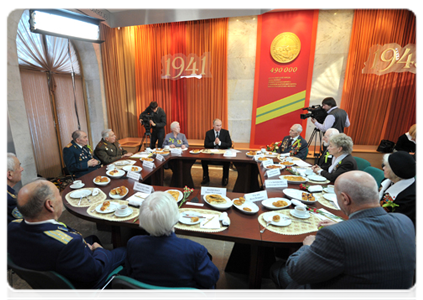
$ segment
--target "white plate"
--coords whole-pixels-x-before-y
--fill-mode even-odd
[[[287,183],[296,184],[301,184],[307,182],[307,178],[302,176],[294,175],[280,175],[282,176],[278,176],[280,177],[278,178],[285,179],[289,182]],[[295,177],[300,177],[304,180],[298,181],[292,181],[285,178],[286,177],[292,177],[290,176]]]
[[[201,216],[201,214],[197,212],[191,211],[186,211],[182,213],[181,213],[179,217],[179,222],[186,225],[192,225],[200,223],[202,220],[202,218],[201,218],[197,221],[196,222],[192,222],[190,218],[185,217],[183,217],[187,215],[192,216]]]
[[[271,166],[273,166],[276,165],[280,167],[276,169],[282,170],[286,168],[286,166],[276,163],[265,167],[265,169],[269,170],[274,169],[269,167]]]
[[[118,217],[126,217],[132,214],[133,211],[132,208],[129,207],[125,210],[126,211],[121,214],[116,211],[115,212],[115,216]]]
[[[304,203],[311,204],[316,202],[318,200],[312,201],[310,201],[302,200],[302,193],[311,194],[307,192],[301,190],[293,189],[287,188],[289,189],[284,189],[283,192],[286,196],[292,199],[296,199]]]
[[[218,204],[211,204],[206,200],[206,196],[211,194],[205,194],[203,197],[204,201],[211,206],[219,210],[224,210],[230,208],[233,204],[233,203],[228,197],[222,196],[225,200],[226,198],[226,203]]]
[[[270,198],[262,201],[263,206],[264,206],[269,209],[282,209],[290,206],[291,205],[291,201],[285,198]],[[274,202],[280,200],[282,200],[287,202],[289,204],[283,207],[277,207],[272,204]]]
[[[83,182],[81,185],[76,186],[73,184],[69,187],[73,189],[78,189],[84,187],[85,185]]]
[[[106,182],[95,182],[95,178],[93,179],[93,183],[97,185],[104,186],[108,184],[108,182],[109,184],[111,180],[110,178],[106,176],[101,176],[103,177],[107,177],[108,181]]]
[[[257,154],[250,155],[252,154],[248,154],[248,152],[250,152],[249,150],[246,154],[247,157],[253,157],[255,155]],[[255,153],[257,153],[256,150]]]
[[[152,157],[143,157],[139,160],[142,162],[146,161],[142,159],[145,158],[149,158],[152,159],[148,161],[150,162],[154,162],[154,158]]]
[[[171,191],[178,192],[179,194],[177,202],[180,202],[183,198],[183,194],[182,192],[178,190],[171,189],[169,190],[164,191],[166,192]]]
[[[127,164],[131,163],[125,160],[121,160],[123,161],[116,161],[114,164],[114,165],[119,166],[129,165]]]
[[[325,177],[318,175],[310,175],[309,174],[308,179],[314,181],[323,182],[327,180]]]
[[[114,202],[110,202],[110,204],[107,209],[106,209],[103,211],[100,210],[101,206],[102,208],[103,203],[100,204],[95,208],[96,212],[105,214],[113,212],[119,207],[119,204]]]
[[[137,168],[137,170],[136,171],[132,171],[132,172],[136,172],[137,173],[141,172],[142,168],[138,166],[134,166],[133,165],[129,166],[125,166],[122,168],[123,170],[128,172],[132,170],[132,168]]]
[[[107,175],[114,178],[119,178],[123,176],[124,174],[125,176],[125,172],[122,170],[116,170],[119,172],[114,175],[109,173],[112,171],[113,171],[115,170],[110,170],[106,172]]]
[[[77,198],[86,197],[92,194],[91,190],[83,189],[85,190],[77,190],[71,193],[70,196],[72,198]]]
[[[109,196],[113,199],[120,199],[124,198],[128,193],[129,191],[128,187],[127,189],[126,187],[127,191],[124,195],[112,195],[110,191],[109,194]]]
[[[310,214],[307,210],[304,216],[298,216],[295,212],[295,210],[290,210],[290,214],[295,217],[298,218],[302,219],[306,219],[310,218]]]
[[[158,154],[163,155],[161,156],[166,156],[170,155],[170,151],[168,152],[161,151],[157,151],[157,152],[152,152],[157,155]],[[158,152],[163,152],[165,153],[156,153]]]
[[[334,194],[334,191],[330,192],[327,188],[324,188],[323,191],[327,193]]]
[[[243,204],[238,206],[238,205],[233,204],[234,208],[235,207],[242,212],[248,214],[254,214],[258,212],[259,211],[259,207],[254,203],[250,201],[245,201]],[[243,209],[246,207],[247,207],[251,209],[251,211],[247,211]],[[236,198],[232,200],[232,202],[239,199],[240,198]]]
[[[334,202],[337,201],[336,194],[332,194],[331,193],[327,194],[324,194],[323,197],[327,200]]]
[[[194,154],[200,154],[201,152],[200,153],[201,149],[199,152],[195,152],[192,150],[190,150],[189,153]]]
[[[290,225],[292,221],[291,220],[290,218],[282,214],[273,212],[267,212],[263,214],[263,218],[267,224],[268,221],[271,221],[270,224],[276,226],[286,226]],[[275,215],[280,215],[280,221],[278,222],[273,221],[273,216]]]
[[[272,159],[264,157],[260,157],[261,159],[265,158],[265,160],[260,160],[258,157],[257,162],[262,163],[265,161],[269,160],[274,161]]]

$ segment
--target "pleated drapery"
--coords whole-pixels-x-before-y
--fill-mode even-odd
[[[409,72],[398,73],[394,72],[379,76],[374,74],[361,74],[369,55],[369,48],[377,44],[382,45],[392,43],[396,43],[403,47],[407,45],[416,43],[415,15],[410,10],[355,10],[354,18],[344,85],[341,107],[347,111],[352,125],[344,131],[351,136],[355,144],[366,145],[378,145],[383,138],[396,142],[399,136],[408,131],[409,127],[416,122],[416,75]]]
[[[145,130],[139,123],[139,114],[146,109],[151,101],[156,101],[166,111],[167,121],[166,132],[170,132],[170,122],[177,121],[181,124],[181,131],[189,138],[196,139],[203,139],[205,132],[211,128],[213,119],[219,118],[223,121],[223,126],[227,126],[227,19],[214,19],[187,22],[147,25],[130,27],[119,29],[112,29],[104,25],[101,26],[102,40],[106,40],[101,46],[109,122],[109,126],[118,134],[119,138],[131,137],[144,135]],[[174,80],[162,78],[162,58],[168,55],[175,55],[180,54],[188,57],[191,53],[200,57],[208,52],[211,62],[211,77],[195,78],[185,78]],[[131,66],[131,55],[134,62]]]

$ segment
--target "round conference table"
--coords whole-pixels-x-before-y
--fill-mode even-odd
[[[225,157],[221,154],[190,154],[188,150],[181,154],[165,156],[163,161],[154,160],[154,169],[143,168],[141,172],[142,180],[137,181],[124,176],[120,178],[111,178],[110,183],[104,186],[95,185],[93,181],[96,176],[106,176],[106,166],[78,178],[85,184],[85,188],[99,187],[107,196],[111,189],[121,186],[125,186],[130,190],[124,199],[128,198],[138,192],[133,189],[135,183],[139,182],[151,185],[155,191],[165,191],[169,189],[177,189],[183,192],[183,184],[191,180],[191,167],[197,159],[203,159],[219,161],[230,161],[236,166],[238,173],[238,189],[245,188],[243,192],[227,192],[226,196],[232,200],[248,193],[264,190],[263,185],[266,179],[265,170],[262,166],[250,157],[245,156],[247,151],[239,151],[235,157]],[[258,217],[263,213],[271,211],[256,201],[259,211],[255,214],[246,214],[233,207],[226,210],[231,223],[225,230],[217,232],[202,232],[176,229],[177,234],[235,242],[234,246],[226,268],[227,272],[243,270],[248,276],[250,288],[260,288],[263,271],[271,249],[276,248],[300,248],[305,237],[313,233],[290,235],[279,234],[270,230],[260,231],[263,227],[258,221]],[[66,198],[67,194],[73,191],[68,185],[62,193],[62,199],[67,210],[76,217],[111,227],[112,241],[114,247],[124,246],[127,240],[123,238],[122,231],[128,228],[139,232],[134,234],[146,234],[139,227],[139,223],[136,217],[130,220],[123,221],[109,220],[94,217],[88,213],[87,207],[80,207],[70,204]],[[198,208],[217,211],[203,200],[200,189],[195,189],[181,208]],[[163,186],[164,166],[167,161],[173,172],[172,181],[177,186],[167,187]],[[282,188],[266,189],[268,198],[285,197]],[[345,215],[339,210],[324,208],[336,215],[346,219]],[[320,209],[324,206],[317,202],[308,207]],[[298,189],[299,184],[288,184],[288,188]],[[136,161],[135,166],[142,166],[142,162],[138,159],[131,159]],[[199,203],[202,207],[190,205],[191,200]],[[289,171],[283,170],[282,175],[290,175]],[[293,208],[292,204],[288,209]],[[243,180],[247,181],[247,186]]]

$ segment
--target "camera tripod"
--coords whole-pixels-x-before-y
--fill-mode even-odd
[[[143,137],[140,145],[137,152],[140,152],[142,147],[143,147],[144,144],[144,140],[147,138],[148,141],[151,142],[151,134],[150,129],[147,129],[147,127]]]
[[[314,129],[310,137],[307,145],[309,149],[314,137],[314,151],[313,156],[315,160],[314,163],[317,164],[318,160],[318,159],[323,151],[322,137],[323,135],[321,131],[319,129],[315,128]],[[317,139],[319,139],[319,150],[317,153],[316,151]]]

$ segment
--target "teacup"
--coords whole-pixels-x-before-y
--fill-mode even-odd
[[[122,205],[120,205],[116,210],[116,215],[124,215],[126,212],[128,208],[128,205],[124,204]]]
[[[327,187],[326,187],[328,192],[330,193],[334,193],[334,185],[327,185]]]
[[[306,175],[310,175],[314,174],[313,170],[311,168],[307,168],[305,172]]]
[[[77,180],[73,181],[73,186],[78,187],[83,185],[81,184],[83,184],[81,180]]]
[[[264,155],[266,153],[266,149],[265,148],[261,148],[261,151]]]
[[[169,144],[168,146],[167,144],[164,148],[165,150],[169,150],[170,148]]]
[[[301,216],[299,217],[305,216],[306,212],[306,208],[303,206],[299,206],[299,205],[295,207],[295,213],[297,216]]]
[[[115,168],[117,167],[113,164],[108,164],[110,165],[107,165],[106,169],[109,170],[117,169]]]

